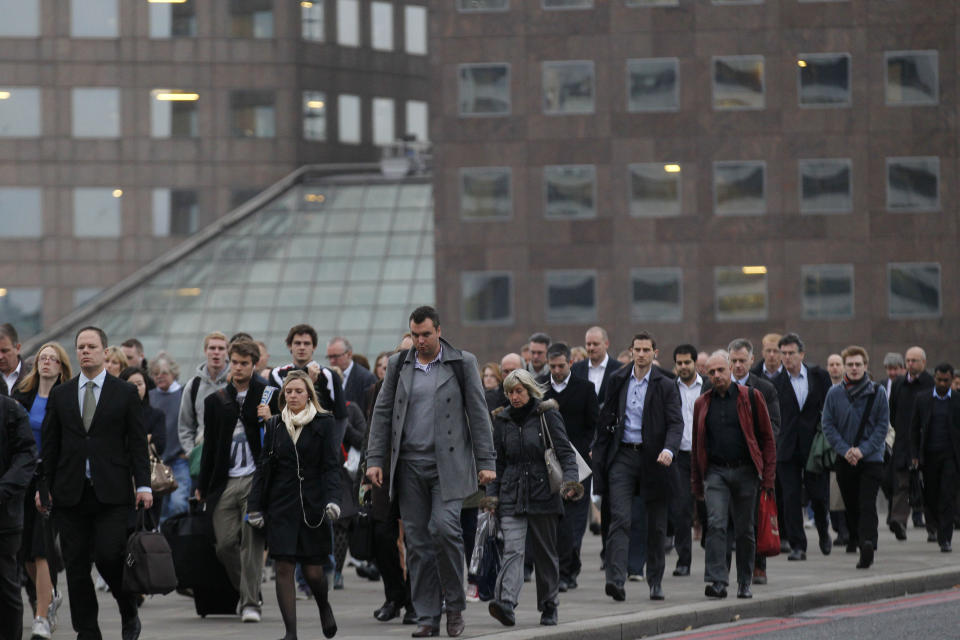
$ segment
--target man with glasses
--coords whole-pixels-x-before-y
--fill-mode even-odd
[[[329,364],[339,369],[341,373],[341,381],[343,389],[344,401],[363,406],[366,391],[377,382],[376,377],[367,369],[354,361],[352,346],[346,338],[336,336],[327,343],[326,352],[326,357]]]

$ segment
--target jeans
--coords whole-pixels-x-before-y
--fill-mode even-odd
[[[166,497],[163,503],[160,521],[161,523],[171,517],[188,511],[188,501],[191,495],[191,480],[189,472],[189,461],[179,456],[178,456],[168,464],[170,466],[178,485],[177,489]]]

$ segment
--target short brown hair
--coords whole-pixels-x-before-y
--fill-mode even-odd
[[[206,350],[208,344],[211,339],[220,339],[227,343],[227,336],[223,332],[217,331],[213,331],[205,336],[203,342],[203,349]]]
[[[318,346],[318,335],[315,329],[311,325],[305,324],[297,324],[289,329],[285,342],[288,348],[292,346],[293,340],[295,336],[305,334],[311,337],[314,347]]]
[[[228,356],[231,356],[235,354],[242,357],[249,357],[254,365],[259,361],[260,355],[260,350],[254,341],[246,340],[237,340],[231,344],[228,350]]]
[[[640,331],[634,335],[631,341],[630,345],[631,349],[636,341],[650,341],[653,349],[657,348],[656,342],[653,336],[649,332],[645,331]]]
[[[841,357],[845,364],[846,358],[859,355],[863,357],[865,366],[869,364],[869,358],[867,352],[863,347],[855,345],[850,345],[841,352]]]

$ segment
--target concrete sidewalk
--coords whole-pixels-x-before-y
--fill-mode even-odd
[[[960,584],[960,554],[942,554],[936,544],[926,542],[926,530],[910,528],[908,541],[898,543],[890,532],[882,531],[875,563],[869,570],[855,570],[857,556],[838,549],[825,558],[817,548],[815,530],[807,530],[811,551],[806,562],[788,562],[783,555],[768,560],[769,585],[753,587],[753,600],[737,600],[734,590],[726,600],[712,601],[704,597],[703,552],[695,542],[692,576],[678,579],[670,575],[677,559],[670,553],[664,580],[665,602],[650,602],[646,583],[627,583],[627,602],[617,603],[603,593],[604,575],[599,569],[600,538],[588,533],[584,541],[583,568],[577,589],[560,595],[560,626],[540,628],[533,583],[524,585],[517,613],[517,627],[505,628],[488,615],[486,602],[467,604],[465,637],[488,637],[500,640],[541,637],[562,638],[634,638],[752,617],[784,616],[821,606],[861,602],[911,593],[948,588]],[[283,637],[283,631],[272,581],[264,584],[263,622],[243,625],[236,617],[209,617],[201,620],[194,612],[192,600],[175,594],[148,599],[142,608],[143,640],[196,640],[214,638],[245,640]],[[339,628],[338,638],[407,638],[414,629],[397,621],[378,623],[371,614],[384,600],[381,584],[357,578],[352,569],[345,574],[346,589],[330,593]],[[312,602],[298,601],[299,638],[323,638],[315,606]],[[100,619],[104,637],[119,637],[119,618],[115,604],[109,594],[100,594]],[[55,637],[73,637],[66,605]],[[29,605],[25,605],[25,638],[29,638]],[[61,573],[60,584],[65,591],[65,576]]]

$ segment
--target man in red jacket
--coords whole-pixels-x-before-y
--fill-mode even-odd
[[[776,458],[775,442],[768,412],[762,394],[758,391],[732,382],[729,353],[719,349],[708,358],[707,370],[713,389],[698,398],[694,405],[691,473],[694,497],[705,501],[707,516],[705,555],[706,597],[725,598],[729,581],[729,570],[726,559],[728,547],[728,518],[732,518],[737,559],[738,598],[750,598],[756,541],[755,534],[755,519],[758,485],[761,490],[773,492]]]

